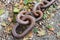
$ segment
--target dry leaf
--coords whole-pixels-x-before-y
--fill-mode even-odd
[[[23,40],[27,40],[32,39],[33,35],[32,31],[28,33],[23,39]]]
[[[8,25],[4,22],[2,22],[1,25],[5,27]]]
[[[60,38],[60,32],[57,32],[57,38]]]
[[[45,30],[41,30],[40,32],[39,30],[37,35],[40,36],[44,36],[46,34]]]
[[[20,4],[23,4],[23,0],[20,0]]]
[[[54,31],[55,29],[53,26],[49,25],[47,27],[50,31]]]
[[[7,33],[11,33],[11,31],[13,27],[12,28],[13,24],[11,24],[5,28],[5,32]]]
[[[54,28],[53,27],[48,29],[51,31],[54,31]]]
[[[8,20],[10,22],[12,22],[12,18],[9,17]]]

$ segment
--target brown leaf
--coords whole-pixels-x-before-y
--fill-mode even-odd
[[[48,29],[51,31],[54,31],[55,29],[53,27]]]
[[[45,30],[41,29],[40,32],[39,30],[37,35],[40,36],[44,36],[46,34]]]
[[[24,40],[28,40],[32,38],[33,36],[33,34],[31,30],[23,39]]]
[[[8,20],[10,22],[12,22],[12,18],[9,17]]]
[[[10,25],[5,28],[5,32],[7,33],[11,33],[11,31],[13,27],[13,23],[10,24]]]

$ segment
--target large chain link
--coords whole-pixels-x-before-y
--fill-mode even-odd
[[[17,19],[18,24],[17,22],[16,27],[15,25],[12,31],[13,35],[18,38],[23,37],[34,27],[35,23],[35,18],[29,15],[26,15],[26,12],[28,11],[21,11],[17,16],[16,21]],[[20,24],[24,25],[28,25],[28,28],[21,34],[16,33],[16,28],[21,26],[18,25]]]
[[[52,5],[55,1],[56,0],[47,0],[43,1],[43,3],[36,3],[33,8],[33,9],[29,14],[29,12],[25,10],[24,12],[23,10],[17,15],[16,19],[17,23],[13,28],[12,33],[14,37],[20,38],[25,36],[34,26],[36,21],[39,21],[43,16],[43,11],[47,8]],[[24,25],[28,25],[28,27],[22,34],[18,34],[16,31],[16,28],[21,26],[19,26],[20,24]],[[33,15],[30,15],[31,14]],[[43,9],[44,9],[44,10],[43,10]]]

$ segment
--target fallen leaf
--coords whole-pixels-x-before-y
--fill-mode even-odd
[[[27,40],[32,39],[33,35],[33,32],[31,30],[23,39],[23,40]]]
[[[20,5],[17,3],[13,6],[18,7]]]
[[[47,28],[51,31],[55,30],[54,29],[54,27],[50,25],[48,25]]]
[[[28,2],[28,0],[24,0],[24,4],[27,4]]]
[[[48,16],[46,12],[44,12],[43,17],[43,19],[46,19],[47,17]]]
[[[5,33],[6,32],[7,33],[11,33],[12,28],[13,27],[10,26],[6,27]]]
[[[8,25],[4,22],[2,22],[1,25],[5,27]]]
[[[60,32],[57,32],[57,38],[60,38]]]
[[[33,32],[36,33],[38,32],[38,30],[35,26]]]
[[[45,30],[41,30],[37,32],[39,33],[36,35],[40,36],[44,36],[46,34]]]
[[[12,22],[12,18],[9,17],[8,20],[10,22]]]
[[[0,14],[1,16],[4,12],[4,9],[0,9]]]
[[[17,8],[15,6],[13,12],[16,13],[18,13],[20,10]]]
[[[23,4],[23,0],[20,0],[20,4]]]

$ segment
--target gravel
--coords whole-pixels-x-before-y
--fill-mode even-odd
[[[17,39],[12,36],[13,35],[8,35],[8,34],[4,32],[4,27],[1,26],[1,24],[3,21],[7,21],[7,19],[9,16],[9,11],[5,10],[4,14],[0,16],[0,40],[23,40],[21,39]],[[57,9],[57,10],[54,15],[49,21],[48,19],[48,23],[49,23],[56,29],[52,32],[56,33],[60,31],[60,27],[56,24],[59,24],[60,22],[60,9]],[[48,35],[46,32],[47,35],[41,37],[37,37],[35,34],[32,39],[33,40],[60,40],[60,39],[58,39],[56,38],[56,34],[54,34]],[[7,1],[9,0],[5,1],[6,5],[12,1],[12,0]],[[59,7],[60,5],[60,1],[58,0],[56,2]],[[19,2],[19,0],[17,1],[18,0],[13,0],[13,1],[17,2],[15,1]],[[52,23],[51,24],[51,22],[52,22]],[[44,26],[44,28],[45,28],[45,27]]]

